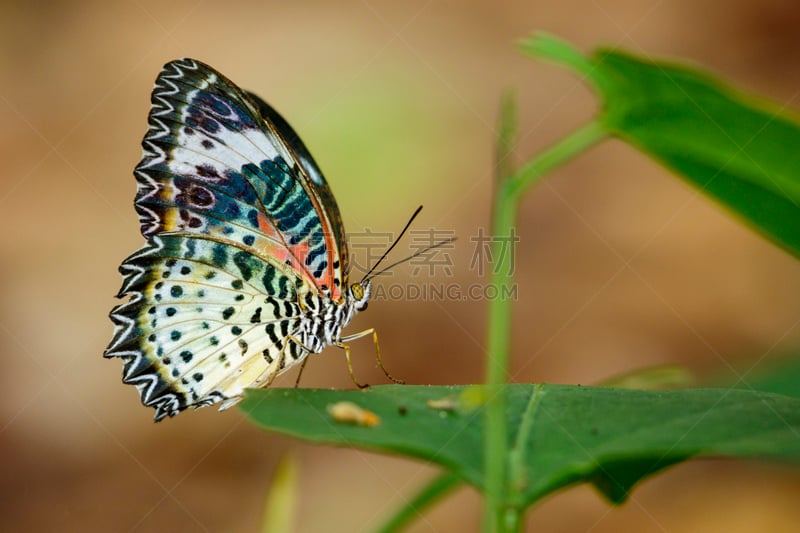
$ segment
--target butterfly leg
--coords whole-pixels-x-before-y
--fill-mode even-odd
[[[361,384],[357,379],[354,372],[351,361],[350,350],[350,346],[342,342],[335,343],[337,347],[344,349],[348,368],[349,373],[351,378],[354,383],[359,389],[363,389],[368,387],[368,384]],[[349,340],[352,336],[346,338]]]
[[[371,334],[373,339],[376,353],[376,358],[379,366],[386,376],[393,382],[399,384],[405,384],[404,380],[397,379],[392,376],[385,367],[382,361],[377,332],[374,328],[370,328],[361,332],[341,338],[342,343],[351,341]],[[349,352],[348,354],[348,365],[350,365]],[[352,367],[351,369],[351,377],[352,375]]]
[[[304,370],[309,358],[308,354],[303,360],[295,382],[294,388],[298,388],[299,386],[300,380]]]

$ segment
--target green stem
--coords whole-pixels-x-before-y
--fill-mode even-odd
[[[525,165],[507,180],[512,184],[514,199],[518,200],[526,188],[530,186],[546,173],[584,151],[604,138],[608,136],[608,132],[602,123],[595,119],[586,124],[540,154]]]
[[[482,530],[487,533],[517,530],[521,525],[520,508],[509,506],[506,492],[507,481],[508,437],[505,394],[503,386],[508,380],[508,372],[512,302],[509,296],[513,282],[512,254],[505,247],[511,246],[504,239],[512,235],[520,200],[524,191],[550,170],[566,162],[606,136],[606,131],[598,121],[592,121],[543,152],[510,176],[501,176],[494,201],[492,227],[492,258],[495,262],[492,266],[491,282],[500,296],[489,303],[488,336],[486,430],[484,440],[486,503]]]
[[[434,503],[459,486],[463,481],[450,471],[446,471],[436,477],[430,482],[409,502],[405,505],[382,526],[375,533],[393,533],[399,531],[411,521],[421,515],[424,509]]]

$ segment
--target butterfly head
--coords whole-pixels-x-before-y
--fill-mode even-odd
[[[350,292],[354,306],[357,311],[362,311],[367,309],[371,290],[371,280],[368,279],[361,282],[355,283],[349,287]]]

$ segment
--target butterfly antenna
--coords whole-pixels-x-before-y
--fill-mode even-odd
[[[380,264],[388,255],[392,250],[399,242],[414,220],[419,214],[423,207],[421,204],[415,211],[412,215],[399,235],[392,244],[384,253],[376,263],[371,267],[369,271],[365,274],[360,283],[362,283],[368,279],[370,275]]]
[[[419,250],[411,255],[392,264],[369,276],[370,279],[379,276],[394,267],[430,251],[455,241],[457,237],[451,237],[436,243]],[[367,279],[367,275],[362,279],[362,283]],[[374,266],[370,271],[370,273],[374,270]]]

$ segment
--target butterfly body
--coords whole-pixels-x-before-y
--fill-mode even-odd
[[[156,409],[156,421],[188,408],[221,403],[223,409],[237,402],[245,388],[267,384],[277,375],[329,345],[342,346],[342,330],[370,299],[369,283],[348,285],[348,252],[341,217],[332,194],[315,162],[292,128],[273,109],[255,95],[243,91],[212,68],[190,58],[167,63],[156,81],[142,161],[134,171],[138,184],[135,203],[146,245],[122,263],[123,285],[117,297],[129,299],[110,312],[117,329],[104,356],[124,359],[123,381],[137,386],[144,404]]]

